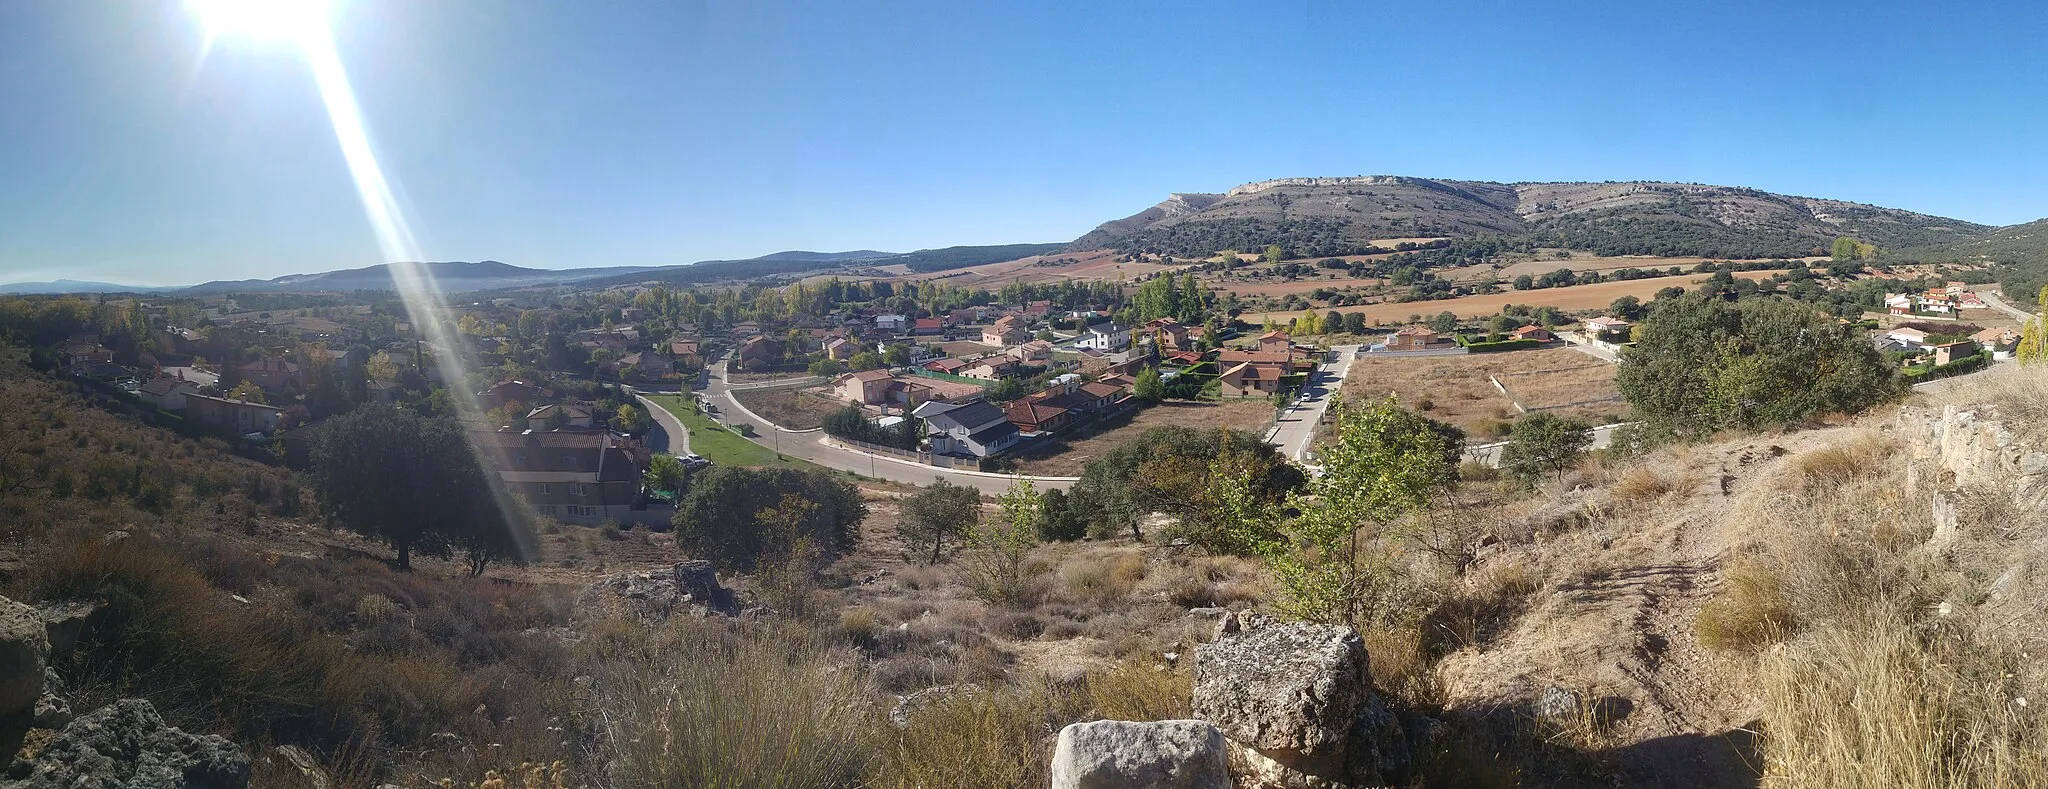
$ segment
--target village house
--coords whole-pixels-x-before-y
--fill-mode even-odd
[[[894,332],[902,332],[911,326],[909,317],[899,314],[882,314],[874,317],[874,324],[877,329]]]
[[[1399,330],[1387,338],[1383,346],[1386,351],[1398,352],[1440,350],[1456,347],[1456,340],[1449,336],[1441,334],[1427,327],[1411,326]]]
[[[1530,340],[1542,342],[1549,342],[1555,340],[1555,335],[1545,327],[1533,325],[1518,328],[1509,333],[1510,340]]]
[[[511,403],[529,404],[536,403],[549,399],[550,395],[548,391],[528,382],[508,378],[478,393],[478,398],[485,408],[501,408]]]
[[[1279,367],[1243,362],[1226,369],[1218,378],[1220,393],[1226,397],[1255,397],[1270,396],[1280,391],[1284,375]]]
[[[1083,336],[1076,343],[1077,347],[1106,352],[1123,351],[1131,345],[1131,333],[1128,327],[1111,322],[1088,326]]]
[[[1283,372],[1292,372],[1295,367],[1296,357],[1290,352],[1277,352],[1225,349],[1217,352],[1216,360],[1219,368],[1227,369],[1238,364],[1249,363],[1262,366],[1270,366]]]
[[[921,369],[933,372],[951,375],[959,375],[972,364],[964,359],[948,357],[927,362],[921,365]]]
[[[783,359],[783,344],[764,336],[758,335],[744,341],[736,352],[734,364],[740,369],[746,371],[764,370],[777,364]]]
[[[1038,300],[1028,302],[1021,314],[1027,322],[1033,322],[1045,319],[1050,313],[1052,308],[1050,300]]]
[[[1016,360],[998,356],[993,356],[978,361],[962,370],[959,374],[965,377],[993,381],[1016,374],[1019,364]]]
[[[861,346],[858,342],[842,337],[835,337],[825,342],[824,348],[827,358],[839,361],[849,360],[861,351]]]
[[[1005,417],[1022,432],[1035,434],[1054,432],[1064,427],[1072,421],[1073,415],[1067,408],[1044,400],[1019,399],[1005,407]]]
[[[403,393],[403,386],[393,380],[372,379],[366,386],[367,393],[372,401],[380,404],[389,405],[395,403]]]
[[[630,522],[636,519],[634,508],[641,500],[645,460],[621,439],[603,431],[567,432],[528,430],[520,431],[477,431],[472,433],[483,466],[498,475],[507,489],[532,505],[537,513],[570,523],[593,524],[607,521]]]
[[[192,354],[197,352],[206,341],[206,336],[194,330],[172,326],[166,326],[163,330],[164,338],[173,351],[180,354]]]
[[[1934,357],[1934,362],[1936,366],[1945,365],[1975,355],[1980,352],[1979,344],[1972,340],[1965,340],[1936,345],[1931,347]]]
[[[1013,316],[1004,316],[982,331],[980,342],[985,345],[996,346],[1005,346],[1020,342],[1028,336],[1026,332],[1017,325],[1017,319]]]
[[[1276,352],[1291,352],[1292,345],[1290,335],[1278,329],[1264,333],[1256,339],[1256,346],[1259,351],[1271,353]]]
[[[192,393],[186,395],[185,404],[186,418],[194,423],[225,429],[237,434],[266,433],[276,429],[282,415],[282,409],[259,403]]]
[[[141,399],[164,411],[182,411],[186,408],[186,396],[198,393],[199,386],[179,376],[159,375],[141,386],[137,393]]]
[[[924,420],[931,451],[936,454],[969,456],[983,458],[998,454],[1017,443],[1020,437],[1019,429],[1009,421],[1004,411],[983,399],[977,397],[963,402],[933,401],[921,404],[913,411],[913,415]]]
[[[575,404],[546,404],[535,408],[528,412],[524,419],[528,429],[541,431],[557,429],[588,430],[595,428],[594,415],[592,409],[586,406]]]
[[[621,371],[628,367],[635,368],[635,379],[646,382],[658,381],[675,372],[675,364],[672,359],[656,351],[649,350],[632,353],[620,358],[616,364]]]
[[[1928,333],[1918,329],[1907,327],[1898,327],[1887,332],[1884,337],[1898,343],[1908,349],[1913,350],[1924,350],[1927,346]]]
[[[696,369],[703,367],[703,362],[698,341],[693,339],[674,339],[669,344],[669,352],[678,367],[685,369]]]
[[[2018,331],[2008,328],[1987,328],[1970,336],[1983,350],[1991,352],[1994,359],[2004,359],[2011,358],[2021,337]]]
[[[305,377],[299,365],[279,357],[266,357],[258,361],[238,366],[237,371],[242,379],[269,391],[300,390],[305,389]]]
[[[922,318],[914,320],[912,331],[915,336],[929,336],[942,334],[943,328],[942,322],[936,318]]]
[[[1589,339],[1600,342],[1617,343],[1628,343],[1633,324],[1629,321],[1609,316],[1599,316],[1583,322],[1582,326]]]
[[[1032,365],[1052,360],[1053,348],[1052,343],[1036,340],[1031,340],[1009,348],[1005,351],[1005,355],[1016,360],[1025,365]]]
[[[839,397],[854,404],[876,406],[903,405],[933,399],[933,388],[924,384],[895,377],[886,370],[877,369],[845,374],[833,382]]]

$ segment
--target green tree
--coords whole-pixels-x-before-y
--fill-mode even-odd
[[[1501,465],[1525,482],[1532,482],[1546,472],[1558,475],[1578,462],[1592,442],[1591,426],[1581,421],[1562,417],[1547,412],[1537,412],[1524,415],[1515,421],[1507,445],[1502,448]]]
[[[948,542],[957,544],[980,520],[980,497],[976,490],[941,479],[916,494],[902,500],[902,517],[896,532],[914,556],[925,557],[926,564],[936,564],[943,560]]]
[[[1356,335],[1363,334],[1367,327],[1366,316],[1361,312],[1354,312],[1343,315],[1343,332]]]
[[[1522,274],[1513,279],[1511,285],[1512,289],[1517,290],[1528,290],[1533,288],[1534,284],[1534,277],[1528,274]]]
[[[1135,379],[1133,386],[1133,396],[1147,402],[1157,402],[1165,397],[1165,388],[1157,368],[1148,367],[1141,371]]]
[[[679,460],[675,456],[664,454],[656,454],[651,456],[648,469],[645,475],[644,484],[651,489],[671,493],[679,492],[686,481],[687,471]]]
[[[1456,485],[1459,448],[1451,429],[1398,407],[1391,399],[1360,407],[1333,402],[1334,441],[1318,454],[1324,471],[1291,499],[1288,507],[1300,513],[1281,522],[1279,539],[1265,543],[1265,555],[1281,587],[1280,609],[1298,619],[1365,627],[1386,611],[1386,602],[1397,586],[1399,567],[1369,539],[1378,534],[1391,534],[1434,495]]]
[[[1067,496],[1071,509],[1091,515],[1091,532],[1104,537],[1127,531],[1135,539],[1143,540],[1140,522],[1148,513],[1161,512],[1180,517],[1199,512],[1199,503],[1186,494],[1203,483],[1186,481],[1187,475],[1205,476],[1210,462],[1220,455],[1234,453],[1242,457],[1239,466],[1251,476],[1260,494],[1274,500],[1303,485],[1304,474],[1255,434],[1235,430],[1168,425],[1149,429],[1085,464],[1081,477]]]
[[[1442,334],[1448,334],[1456,331],[1458,327],[1458,320],[1456,315],[1448,311],[1444,311],[1431,318],[1428,323],[1429,328]]]
[[[1268,245],[1265,249],[1263,257],[1267,263],[1279,263],[1285,259],[1285,254],[1282,246],[1276,243]]]
[[[1612,316],[1632,321],[1639,319],[1644,311],[1643,307],[1639,298],[1631,295],[1619,297],[1611,302],[1607,309],[1608,313]]]
[[[1066,494],[1055,487],[1044,492],[1042,500],[1042,516],[1040,536],[1043,541],[1063,541],[1078,540],[1085,536],[1087,524],[1072,507]]]
[[[722,567],[750,573],[779,537],[764,519],[763,511],[779,509],[785,495],[794,494],[818,505],[807,513],[796,529],[808,536],[824,557],[840,556],[854,547],[859,524],[868,513],[856,487],[823,471],[782,468],[753,469],[725,466],[713,468],[694,481],[673,515],[677,546],[685,555],[710,559]],[[779,510],[770,516],[786,515]]]
[[[911,354],[909,345],[898,343],[887,346],[883,355],[883,362],[892,367],[899,367],[908,365],[911,361]]]
[[[2029,319],[2022,326],[2021,338],[2015,351],[2016,358],[2024,364],[2030,365],[2048,361],[2048,286],[2044,286],[2038,295],[2041,312]]]
[[[1018,477],[1006,492],[997,497],[998,516],[979,523],[968,531],[961,553],[964,581],[985,599],[997,605],[1013,606],[1025,603],[1030,573],[1027,559],[1038,543],[1038,531],[1043,519],[1041,499],[1029,481]]]
[[[521,559],[520,546],[530,544],[522,519],[501,510],[483,470],[454,422],[427,418],[400,409],[364,408],[333,418],[313,451],[312,471],[321,511],[332,522],[354,532],[382,540],[395,548],[399,570],[409,570],[414,553],[446,558],[456,548],[464,549],[473,573],[479,573],[492,558]]]
[[[648,425],[648,416],[643,410],[630,403],[621,403],[615,411],[613,422],[613,427],[625,433],[637,435],[645,431]]]
[[[879,355],[871,351],[863,351],[850,358],[847,365],[849,370],[860,371],[874,369],[882,366],[883,360]]]
[[[1728,428],[1751,430],[1798,422],[1823,413],[1856,413],[1902,394],[1904,388],[1894,371],[1862,334],[1805,304],[1768,298],[1728,301],[1695,293],[1661,302],[1638,326],[1634,345],[1624,351],[1616,382],[1649,436],[1685,439],[1703,437]]]

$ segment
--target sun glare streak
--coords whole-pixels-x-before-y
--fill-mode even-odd
[[[306,60],[345,162],[412,325],[437,349],[436,358],[461,421],[477,425],[485,422],[483,406],[468,388],[465,340],[451,328],[434,279],[421,263],[423,255],[387,176],[377,158],[367,125],[327,23],[328,5],[321,0],[191,0],[207,27],[208,48],[224,33],[291,42]],[[525,510],[516,504],[496,474],[486,474],[498,507],[508,520],[524,517]],[[530,530],[520,528],[519,554],[531,557]],[[481,449],[471,440],[471,450],[481,458]]]

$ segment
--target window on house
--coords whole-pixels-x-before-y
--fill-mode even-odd
[[[573,495],[581,497],[587,495],[587,487],[582,484],[575,484],[572,488]]]
[[[547,483],[541,483],[537,485],[537,490],[539,495],[551,495],[551,485]]]

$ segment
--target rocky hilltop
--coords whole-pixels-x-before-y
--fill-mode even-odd
[[[1222,194],[1177,194],[1138,214],[1105,223],[1069,245],[1070,250],[1109,248],[1185,256],[1206,256],[1225,248],[1253,249],[1277,242],[1294,254],[1308,256],[1365,252],[1376,238],[1502,236],[1527,245],[1584,249],[1605,254],[1695,255],[1736,258],[1792,257],[1823,253],[1837,236],[1852,236],[1887,248],[1948,243],[1978,236],[1990,228],[1964,221],[1851,202],[1775,194],[1750,188],[1656,182],[1583,182],[1497,183],[1379,175],[1272,179],[1240,185]]]

